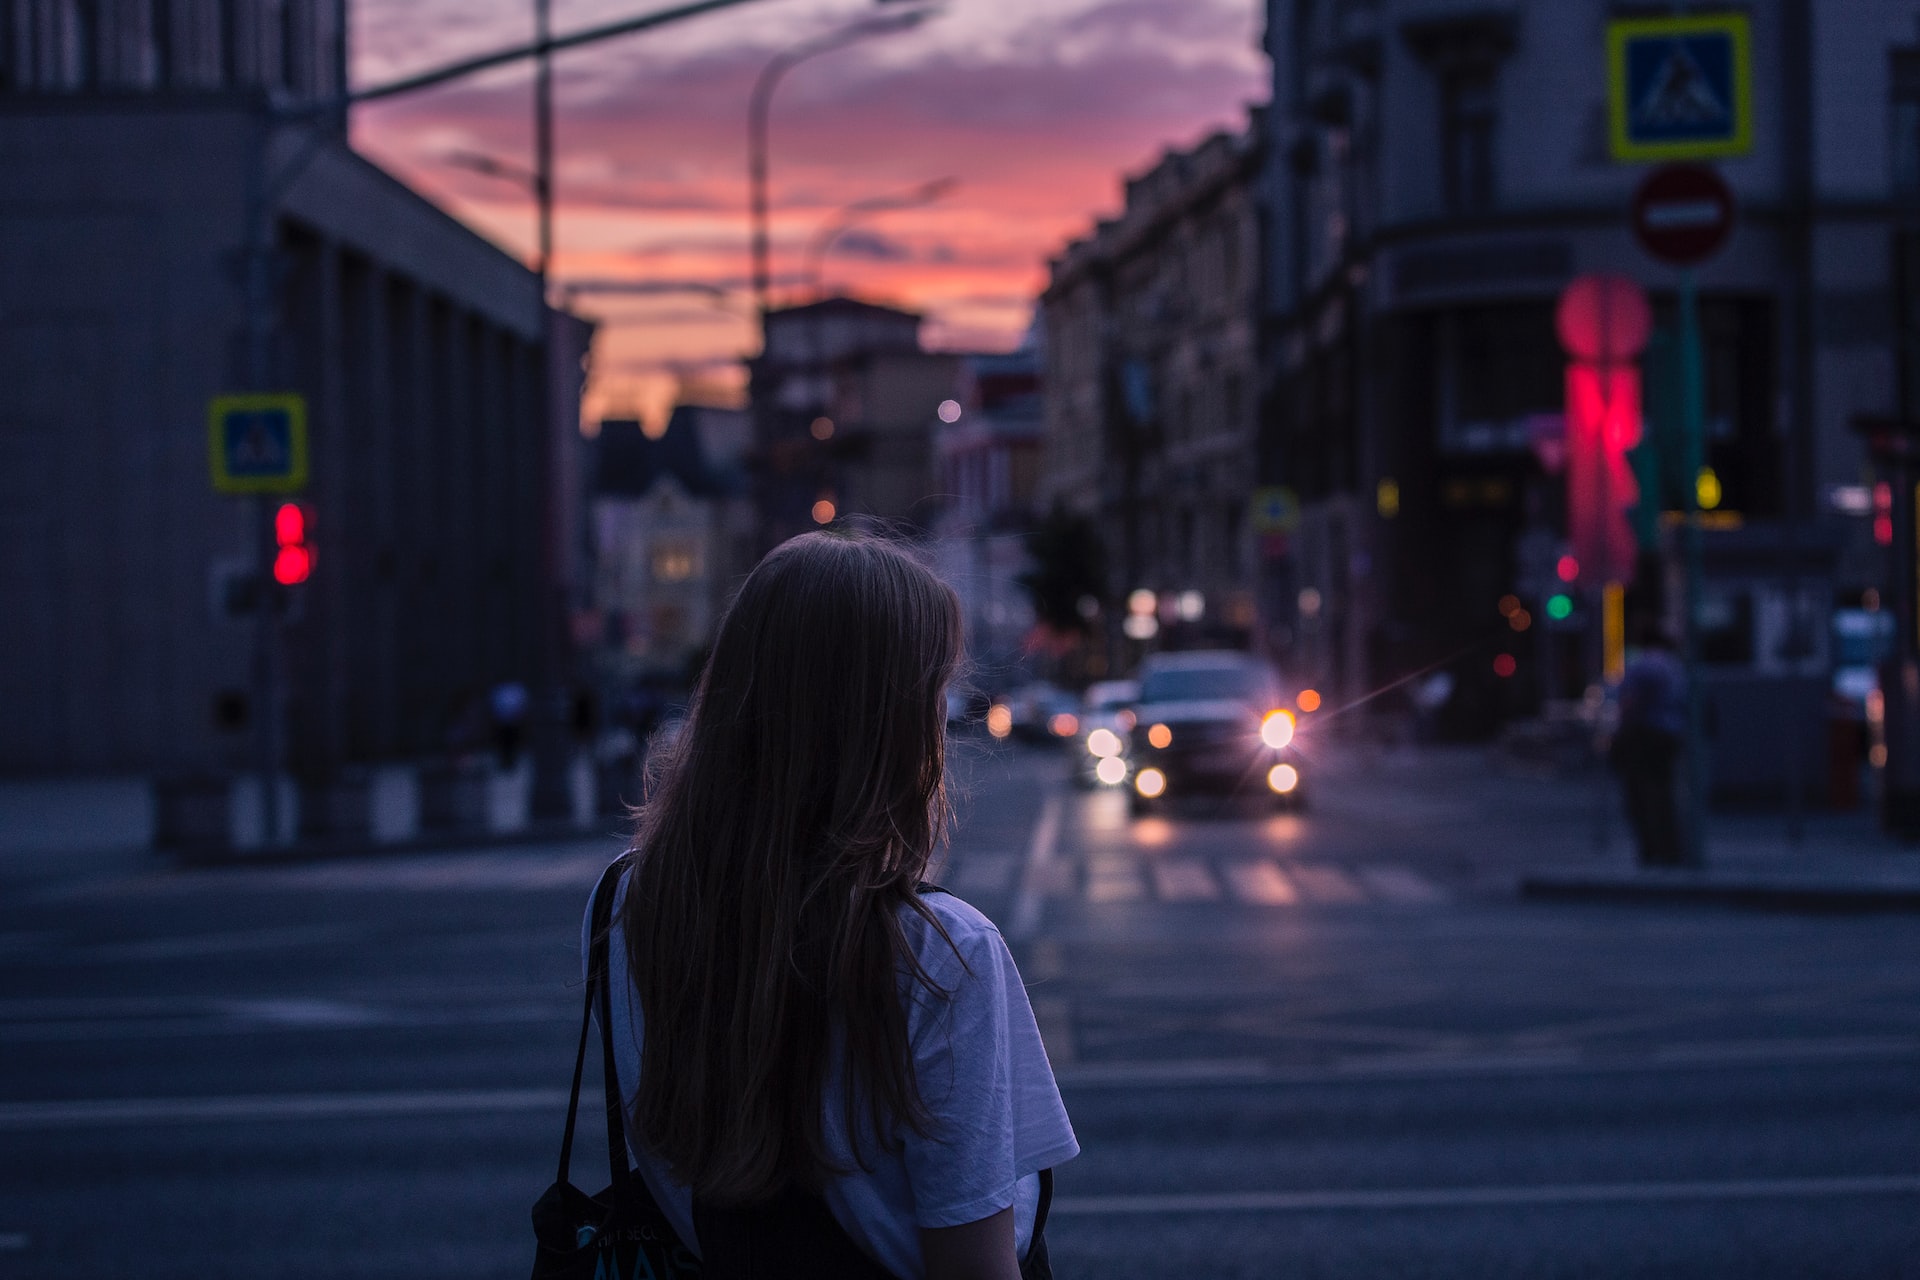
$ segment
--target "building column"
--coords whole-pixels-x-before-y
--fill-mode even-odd
[[[314,524],[310,536],[320,554],[321,565],[302,589],[309,597],[303,629],[308,656],[300,668],[312,685],[299,700],[306,710],[305,726],[297,726],[308,741],[294,744],[293,758],[303,758],[325,774],[343,765],[351,684],[348,666],[359,515],[354,506],[353,465],[345,429],[344,399],[346,386],[342,312],[342,254],[336,240],[315,240],[310,250],[314,305],[313,356],[306,368],[312,500],[304,503]]]

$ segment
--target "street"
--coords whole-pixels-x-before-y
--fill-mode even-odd
[[[1303,815],[1195,809],[1129,823],[1120,794],[1073,789],[1059,754],[968,739],[952,761],[959,820],[943,882],[993,915],[1015,947],[1084,1152],[1060,1172],[1049,1238],[1059,1276],[1920,1276],[1920,918],[1521,902],[1512,877],[1531,852],[1592,820],[1536,801],[1525,778],[1473,788],[1483,756],[1440,761],[1329,753]],[[620,846],[611,840],[213,870],[0,870],[0,1276],[514,1276],[531,1261],[527,1208],[553,1174],[578,1011],[577,924],[595,874]],[[597,1190],[605,1167],[588,1122],[575,1179]]]

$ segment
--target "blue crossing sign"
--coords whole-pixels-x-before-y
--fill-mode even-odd
[[[1299,526],[1301,518],[1300,502],[1294,491],[1288,487],[1276,486],[1255,489],[1251,498],[1251,529],[1257,535],[1289,534]]]
[[[1752,104],[1749,20],[1745,14],[1725,13],[1617,20],[1607,24],[1610,141],[1613,158],[1627,163],[1698,160],[1745,154],[1752,147]]]
[[[308,475],[308,450],[306,408],[303,397],[295,394],[251,394],[214,397],[209,408],[209,455],[213,487],[220,493],[296,493],[306,486]]]

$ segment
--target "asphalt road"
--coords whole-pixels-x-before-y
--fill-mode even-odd
[[[961,818],[944,880],[998,919],[1016,948],[1085,1153],[1060,1171],[1051,1240],[1060,1276],[1920,1276],[1920,918],[1521,903],[1507,887],[1527,844],[1587,817],[1515,802],[1476,810],[1414,771],[1328,762],[1307,815],[1198,810],[1130,823],[1117,796],[1072,790],[1054,754],[972,743],[955,760]],[[608,841],[263,868],[0,874],[0,1276],[515,1276],[529,1265],[527,1208],[552,1174],[578,1007],[576,931],[586,892],[617,844]],[[590,1183],[605,1154],[588,1143],[579,1180]]]

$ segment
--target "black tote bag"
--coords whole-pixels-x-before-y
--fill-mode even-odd
[[[591,919],[591,941],[583,1018],[556,1180],[535,1203],[532,1214],[536,1243],[532,1280],[587,1280],[640,1277],[656,1280],[692,1280],[703,1275],[701,1261],[683,1244],[628,1159],[623,1109],[619,1097],[611,1032],[611,1008],[606,936],[616,882],[629,861],[623,857],[608,867],[595,891]],[[607,1130],[612,1181],[605,1190],[591,1197],[570,1183],[570,1162],[585,1059],[596,999],[599,1005]]]

